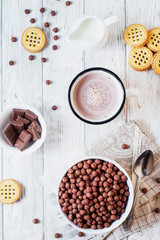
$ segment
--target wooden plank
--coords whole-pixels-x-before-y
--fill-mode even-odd
[[[1,55],[2,51],[2,38],[0,38],[0,90],[1,88],[0,93],[0,113],[2,110],[2,103],[3,99],[2,92],[3,94],[2,78],[2,53]],[[0,239],[3,239],[3,207],[1,203],[0,205],[0,214],[1,218],[0,225]],[[0,150],[0,181],[3,177],[3,168],[2,151],[3,151],[1,147]],[[0,34],[2,37],[2,3],[0,0]]]
[[[122,42],[123,37],[122,33],[125,26],[125,5],[123,0],[106,1],[104,0],[85,0],[85,15],[94,15],[98,16],[103,19],[105,19],[113,15],[119,16],[120,22],[116,25],[114,25],[109,28],[110,34],[109,32],[109,37],[108,41],[104,47],[100,49],[95,49],[91,51],[85,51],[85,68],[97,66],[106,68],[116,73],[121,79],[126,86],[126,79],[125,56],[125,46],[123,40]],[[126,116],[125,118],[126,112],[126,106],[119,116],[111,122],[106,124],[97,126],[91,125],[85,125],[86,131],[86,147],[90,146],[92,142],[101,137],[110,130],[115,128],[119,126],[125,122]]]
[[[158,131],[160,127],[159,114],[160,116],[160,90],[159,92],[160,86],[160,77],[154,73],[151,69],[147,71],[141,72],[137,72],[130,68],[127,63],[128,72],[127,70],[128,85],[132,88],[132,87],[139,88],[140,94],[137,99],[131,99],[129,103],[129,118],[136,120],[140,124],[147,134],[151,135],[160,145],[160,140]],[[160,19],[159,12],[160,2],[155,0],[149,0],[147,1],[143,0],[137,1],[127,0],[126,11],[127,9],[126,16],[127,16],[126,21],[127,26],[133,23],[139,23],[144,25],[148,30],[155,27],[159,27],[158,24]],[[129,52],[131,48],[127,47],[127,55]],[[145,18],[144,15],[144,8],[145,10]]]
[[[159,76],[154,73],[152,69],[142,72],[137,72],[130,68],[127,63],[127,74],[128,86],[132,88],[138,88],[140,92],[139,98],[133,98],[128,101],[129,106],[128,111],[128,119],[136,120],[145,132],[150,136],[160,145],[159,131],[160,127],[159,115],[160,115],[160,80]],[[139,23],[144,25],[148,30],[155,27],[159,27],[160,18],[159,11],[160,6],[160,2],[155,0],[147,0],[149,1],[141,0],[127,0],[126,3],[126,26],[135,23]],[[159,235],[159,231],[160,223],[156,223],[153,227],[148,229],[144,229],[141,233],[141,239],[156,239]],[[134,234],[135,235],[129,237],[129,239],[139,239],[140,237],[138,233]],[[132,48],[127,47],[127,57],[131,49]]]
[[[81,51],[72,49],[72,46],[68,46],[65,41],[66,35],[69,29],[73,24],[83,13],[83,5],[82,1],[74,1],[68,8],[65,4],[65,1],[50,1],[44,0],[43,5],[48,11],[55,10],[58,14],[54,17],[48,14],[43,14],[43,22],[49,21],[50,25],[50,29],[43,29],[47,34],[49,44],[42,54],[48,58],[48,62],[43,65],[43,76],[44,108],[44,114],[47,126],[47,137],[45,143],[44,151],[45,173],[51,169],[57,170],[57,169],[63,169],[69,165],[73,160],[74,156],[79,157],[80,153],[82,153],[84,148],[84,124],[75,117],[69,108],[67,96],[68,88],[71,81],[77,73],[78,74],[83,68],[83,55]],[[45,227],[44,225],[46,239],[52,239],[55,232],[65,233],[63,227],[58,221],[49,198],[46,195],[45,202]],[[60,38],[57,42],[53,40],[54,33],[52,32],[53,27],[58,27],[59,31],[57,34]],[[58,51],[52,51],[52,45],[58,44]],[[48,86],[44,83],[47,79],[51,80],[52,84]],[[56,111],[51,110],[54,104],[58,107]]]
[[[3,74],[2,78],[3,84],[3,109],[6,109],[10,105],[17,103],[25,103],[33,106],[41,112],[42,110],[42,72],[41,53],[36,54],[36,60],[32,61],[27,60],[30,53],[25,50],[24,49],[21,44],[21,36],[23,31],[27,28],[33,26],[41,26],[42,16],[39,10],[42,5],[42,1],[36,0],[22,1],[14,0],[16,1],[4,0],[2,2],[2,19],[3,17],[2,26],[2,53],[3,59],[2,68]],[[4,240],[15,239],[31,239],[34,235],[39,234],[39,239],[43,239],[43,190],[41,185],[37,179],[39,175],[42,175],[43,171],[43,147],[34,154],[22,157],[17,157],[10,153],[4,151],[3,158],[3,179],[12,178],[20,182],[23,188],[23,196],[20,201],[11,205],[4,205]],[[32,222],[34,218],[40,218],[41,223],[36,226]],[[36,18],[36,23],[32,26],[29,20],[32,16]],[[30,8],[32,13],[28,15],[24,14],[24,9]],[[18,37],[18,41],[14,43],[10,40],[12,36]],[[13,66],[8,65],[9,60],[13,60],[17,63]]]

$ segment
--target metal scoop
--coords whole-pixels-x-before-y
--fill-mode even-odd
[[[123,225],[124,230],[126,231],[130,229],[131,225],[132,225],[135,208],[137,201],[137,200],[139,189],[140,184],[141,180],[142,177],[150,174],[150,173],[153,169],[154,159],[153,152],[150,150],[146,150],[148,151],[143,152],[138,158],[134,164],[133,170],[137,176],[138,177],[137,182],[135,189],[135,195],[132,208],[128,216],[124,222]]]

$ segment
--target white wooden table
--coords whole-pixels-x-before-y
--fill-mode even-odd
[[[127,61],[127,55],[130,50],[124,43],[122,35],[126,26],[133,23],[140,23],[149,29],[155,27],[160,27],[160,0],[73,0],[72,6],[66,7],[65,0],[1,0],[1,7],[0,31],[1,39],[1,58],[0,105],[1,111],[14,103],[25,103],[33,106],[39,110],[44,116],[47,126],[47,136],[44,144],[39,151],[31,155],[23,157],[17,157],[1,149],[0,158],[0,179],[12,178],[18,180],[24,188],[22,200],[12,205],[4,205],[0,204],[0,239],[5,240],[32,240],[33,236],[39,236],[37,240],[50,240],[54,239],[54,233],[63,231],[52,211],[53,207],[47,195],[44,194],[39,178],[43,173],[59,165],[69,163],[74,155],[79,156],[93,140],[98,138],[110,129],[116,128],[127,121],[131,119],[141,123],[146,132],[152,136],[159,145],[160,143],[160,77],[151,70],[143,72],[136,72],[129,67]],[[115,72],[123,81],[126,87],[135,87],[140,89],[140,95],[137,99],[133,98],[126,102],[125,108],[115,120],[108,124],[97,126],[87,125],[77,119],[70,110],[67,99],[67,90],[70,83],[74,76],[85,68],[98,66],[107,68]],[[110,36],[107,44],[104,48],[85,53],[78,51],[66,50],[65,45],[65,37],[68,30],[73,23],[84,14],[94,14],[104,19],[114,14],[120,18],[120,23],[110,29]],[[48,44],[44,51],[36,54],[36,58],[33,62],[28,60],[29,53],[24,50],[21,45],[21,36],[23,31],[28,27],[35,26],[42,28],[45,21],[50,22],[50,29],[44,29],[48,39]],[[142,232],[133,235],[128,238],[129,240],[138,239],[159,239],[160,233],[160,223],[153,227]],[[53,39],[52,27],[58,27],[60,39],[56,43],[60,48],[56,51],[52,51]],[[40,223],[35,226],[32,222],[34,218],[40,219]],[[48,87],[44,82],[48,79],[54,82]],[[23,14],[26,8],[32,9],[29,15]],[[10,40],[12,36],[18,37],[18,41],[14,43]],[[48,61],[45,63],[40,62],[42,56],[47,57]],[[54,18],[50,14],[50,10],[55,10],[57,14]],[[36,23],[32,24],[28,21],[32,17],[36,18]],[[17,63],[13,66],[8,65],[9,60],[13,60]],[[39,10],[43,6],[46,10],[45,14],[41,14]],[[57,105],[58,109],[54,112],[51,105]]]

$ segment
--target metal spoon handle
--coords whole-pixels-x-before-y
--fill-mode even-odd
[[[140,181],[141,183],[141,178],[139,177],[137,181],[137,183],[135,189],[135,195],[133,203],[132,208],[128,216],[124,222],[123,225],[123,227],[125,231],[129,230],[132,224],[133,220],[134,212],[135,212],[135,208],[137,201],[139,191]]]

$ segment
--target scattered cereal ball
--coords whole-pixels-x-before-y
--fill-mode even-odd
[[[53,9],[51,12],[52,17],[53,16],[57,15],[56,14],[56,13]]]
[[[44,25],[45,27],[49,27],[49,25],[50,27],[49,22],[45,22]]]
[[[122,144],[121,148],[122,146],[122,149],[128,149],[130,147],[126,144]]]
[[[9,65],[14,65],[14,61],[9,61]]]
[[[70,1],[66,1],[66,6],[68,6],[72,3]]]
[[[16,42],[17,40],[17,38],[16,37],[12,37],[11,40],[12,42]]]
[[[56,238],[60,238],[62,236],[58,233],[57,233],[53,236]]]
[[[57,108],[57,106],[55,105],[51,107],[53,108],[51,109],[56,110]]]
[[[43,13],[45,12],[45,8],[40,8],[40,12]]]
[[[35,18],[31,18],[30,21],[31,23],[35,23]]]
[[[32,60],[30,61],[34,60],[34,56],[32,55],[30,55],[29,58],[29,60]]]
[[[157,178],[157,183],[160,183],[160,178]]]
[[[53,45],[52,48],[53,50],[57,50],[57,45]]]
[[[46,84],[49,85],[51,84],[51,81],[50,80],[46,80]]]
[[[48,60],[45,58],[41,58],[42,63],[43,62],[46,62]]]
[[[155,213],[160,213],[160,209],[159,208],[155,208]]]
[[[83,237],[84,235],[84,233],[83,232],[79,232],[78,235],[79,237]]]
[[[34,219],[33,222],[35,224],[39,223],[39,220],[38,219]]]
[[[144,194],[148,192],[149,191],[145,188],[142,188],[141,190]]]
[[[58,28],[56,27],[54,28],[53,29],[53,30],[55,33],[58,32]]]
[[[30,12],[30,10],[28,9],[26,9],[24,10],[25,14],[29,14]]]

